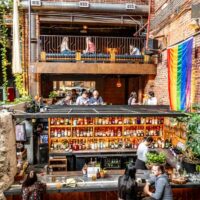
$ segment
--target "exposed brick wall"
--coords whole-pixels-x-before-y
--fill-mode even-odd
[[[195,33],[195,29],[191,29],[190,23],[191,25],[191,10],[188,10],[184,12],[179,17],[175,17],[173,21],[161,29],[160,30],[156,30],[156,29],[152,31],[155,37],[160,36],[159,39],[160,43],[161,43],[163,48],[167,48],[168,47],[184,40],[191,36]],[[155,93],[158,99],[158,103],[160,100],[160,103],[168,104],[168,95],[167,62],[167,56],[166,49],[164,49],[162,55],[162,63],[158,64],[157,72],[157,76],[155,77],[154,84],[153,82],[154,86]],[[193,79],[194,77],[193,83],[195,86],[193,103],[200,103],[200,34],[199,34],[194,37],[193,54]],[[161,2],[157,1],[156,1],[158,5]]]
[[[194,95],[194,103],[196,103],[200,104],[200,34],[198,35],[194,38],[195,43],[195,47],[193,55],[194,55],[193,58],[194,58],[193,61],[194,77],[193,75],[194,81],[194,87],[195,85],[194,90],[195,94]]]

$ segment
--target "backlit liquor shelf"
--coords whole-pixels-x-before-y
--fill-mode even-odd
[[[165,125],[166,118],[173,117],[183,116],[183,114],[179,112],[174,112],[170,111],[168,106],[117,106],[50,106],[45,112],[39,113],[15,113],[14,118],[25,118],[43,120],[48,121],[48,149],[46,153],[49,157],[49,164],[54,166],[55,171],[65,171],[65,169],[60,167],[65,165],[68,171],[81,170],[85,163],[89,163],[91,159],[100,163],[101,167],[109,169],[114,168],[123,169],[128,162],[135,162],[136,156],[136,149],[145,136],[152,136],[154,139],[153,148],[159,147],[164,148],[168,146],[171,141],[166,141],[173,139]],[[62,159],[59,162],[58,159]]]
[[[49,149],[53,151],[57,150],[60,151],[67,149],[78,150],[83,150],[114,149],[119,149],[129,148],[136,149],[138,145],[145,136],[151,136],[155,138],[155,142],[157,137],[162,137],[163,133],[163,129],[164,117],[74,117],[68,118],[49,118]]]

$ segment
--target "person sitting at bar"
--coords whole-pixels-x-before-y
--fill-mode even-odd
[[[150,91],[148,94],[147,105],[157,105],[157,97],[156,99],[155,95],[153,91]]]
[[[135,105],[139,103],[136,103],[137,101],[137,93],[135,92],[131,92],[130,96],[128,100],[128,105]]]
[[[149,197],[143,199],[148,200],[172,200],[173,198],[172,190],[170,185],[168,177],[165,173],[164,166],[160,165],[153,165],[151,170],[154,175],[154,177],[152,177],[146,181],[146,184],[144,188],[144,193],[146,193]],[[155,192],[151,192],[149,188],[153,183],[155,186]]]
[[[103,100],[101,96],[99,96],[99,92],[96,90],[94,90],[92,94],[92,97],[90,99],[90,103],[89,101],[90,105],[102,105],[103,104]]]
[[[76,101],[76,105],[89,105],[89,101],[88,94],[86,90],[83,90],[82,94],[80,94],[82,95],[78,97]]]
[[[69,38],[67,37],[63,37],[63,39],[61,45],[61,53],[64,54],[74,53],[74,51],[71,51],[69,48],[68,41],[69,43]]]
[[[95,44],[91,41],[91,37],[86,37],[86,49],[84,50],[83,51],[84,54],[89,53],[95,53],[96,51],[96,49]]]
[[[136,169],[140,169],[145,170],[147,169],[145,164],[147,160],[146,153],[148,152],[149,148],[149,147],[152,143],[153,142],[153,138],[150,136],[146,137],[139,145],[137,151],[137,157],[135,165]]]
[[[32,169],[27,176],[27,177],[23,184],[22,185],[22,200],[41,200],[43,199],[43,195],[46,190],[46,185],[42,183],[37,180],[37,176],[35,172]]]
[[[72,99],[72,98],[71,94],[67,94],[66,97],[58,101],[55,105],[72,105],[73,104]]]
[[[119,177],[118,182],[118,194],[119,200],[137,200],[137,184],[135,180],[136,169],[132,163],[129,163],[126,168],[125,171],[124,175]]]
[[[72,103],[76,103],[76,101],[79,95],[77,93],[76,89],[72,89],[71,92],[72,99]]]
[[[129,45],[130,55],[141,55],[141,54],[140,50],[136,47],[135,48],[131,43],[130,47]]]

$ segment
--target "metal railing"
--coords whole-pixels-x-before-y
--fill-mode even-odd
[[[40,60],[47,61],[79,61],[84,60],[97,61],[101,62],[102,61],[123,61],[139,59],[138,61],[141,62],[142,56],[130,56],[130,44],[142,51],[145,44],[145,38],[137,37],[98,37],[100,36],[91,37],[91,42],[94,44],[96,51],[92,53],[83,53],[86,48],[86,36],[80,36],[48,35],[40,35],[40,47],[38,47],[40,54]],[[67,42],[69,50],[67,53],[61,53],[61,46],[64,36],[69,41]]]
[[[142,5],[148,5],[149,3],[149,1],[147,0],[43,0],[41,1],[50,2],[75,2],[86,1],[90,3],[99,3],[114,4],[119,4],[132,3]]]

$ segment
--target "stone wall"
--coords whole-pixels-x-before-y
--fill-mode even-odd
[[[2,192],[6,189],[13,183],[15,174],[16,174],[17,170],[16,165],[17,167],[16,160],[16,147],[15,138],[14,125],[11,114],[6,112],[5,113],[1,112],[0,113],[0,200],[6,199],[5,198]]]

